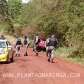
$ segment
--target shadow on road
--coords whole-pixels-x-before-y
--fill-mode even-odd
[[[0,64],[10,64],[14,62],[15,61],[11,62],[0,62]]]

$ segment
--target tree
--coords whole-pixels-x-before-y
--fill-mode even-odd
[[[21,14],[22,6],[21,0],[8,0],[8,5],[10,14],[13,20],[14,19],[15,19]]]
[[[8,4],[6,0],[0,0],[0,15],[2,18],[1,22],[3,22],[9,25],[8,28],[4,29],[10,32],[11,32],[15,31],[13,29],[13,25],[11,21],[10,15],[8,9]]]

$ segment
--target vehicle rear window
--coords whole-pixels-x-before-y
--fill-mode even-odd
[[[6,43],[4,42],[0,42],[0,48],[3,48],[7,47]]]

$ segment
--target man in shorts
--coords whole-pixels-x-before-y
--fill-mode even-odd
[[[55,38],[55,35],[53,35],[47,39],[46,42],[46,54],[48,57],[48,62],[50,62],[50,60],[53,64],[54,54],[54,50],[56,47],[58,43],[57,38]]]

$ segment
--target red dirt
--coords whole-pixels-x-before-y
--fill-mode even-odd
[[[25,56],[25,57],[23,56],[24,50],[23,48],[21,51],[21,56],[19,57],[15,57],[15,61],[13,63],[7,64],[0,64],[0,84],[84,84],[84,67],[80,66],[80,65],[67,62],[63,60],[57,58],[56,60],[55,58],[55,63],[49,63],[47,60],[47,56],[46,58],[45,53],[40,53],[39,56],[35,56],[35,55],[32,51],[32,49],[29,49],[29,56]],[[44,76],[42,78],[42,74],[43,72]],[[49,75],[50,74],[52,75]]]

